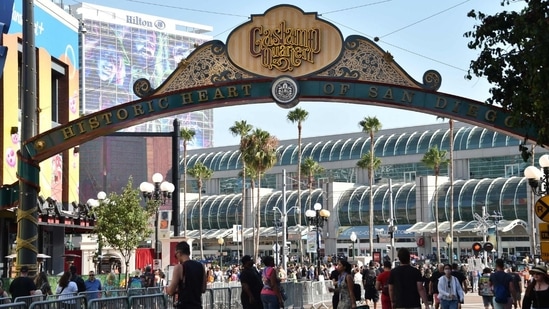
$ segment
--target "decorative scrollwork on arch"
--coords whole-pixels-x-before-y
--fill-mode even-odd
[[[429,70],[424,73],[423,78],[423,83],[427,89],[433,90],[437,91],[440,87],[442,82],[442,78],[440,73],[434,70]]]

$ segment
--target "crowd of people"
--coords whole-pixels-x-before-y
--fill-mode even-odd
[[[76,267],[72,266],[61,276],[55,289],[51,287],[45,273],[38,273],[34,279],[29,277],[27,266],[21,267],[20,276],[13,280],[7,292],[0,285],[0,297],[9,295],[13,300],[20,296],[61,294],[72,295],[84,291],[89,300],[101,296],[102,290],[107,296],[116,296],[116,290],[123,288],[137,288],[158,287],[169,295],[175,295],[174,308],[202,309],[202,294],[216,282],[239,282],[242,287],[241,302],[244,309],[277,309],[282,307],[287,298],[282,283],[310,280],[331,280],[332,306],[339,309],[353,309],[361,301],[374,309],[420,308],[451,309],[460,309],[468,292],[477,293],[482,297],[485,309],[549,309],[549,277],[546,266],[540,263],[519,272],[514,264],[509,267],[503,259],[495,260],[494,269],[487,267],[480,271],[453,264],[419,264],[414,262],[408,249],[403,248],[398,251],[398,266],[393,268],[391,261],[383,259],[382,264],[372,261],[366,265],[351,263],[344,257],[337,258],[337,262],[322,263],[319,267],[291,262],[286,271],[281,267],[276,265],[273,257],[267,255],[258,262],[248,255],[243,256],[239,265],[228,265],[224,269],[218,265],[206,266],[191,258],[189,244],[181,241],[176,247],[176,257],[179,261],[173,268],[171,280],[168,285],[165,274],[159,270],[152,272],[150,265],[137,272],[126,282],[118,283],[114,274],[109,273],[103,282],[95,278],[95,273],[90,271],[86,280],[77,274]]]

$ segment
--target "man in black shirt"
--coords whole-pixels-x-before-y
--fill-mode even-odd
[[[9,292],[12,298],[12,301],[15,301],[16,298],[22,296],[28,296],[33,295],[36,289],[36,285],[32,279],[28,277],[28,272],[29,270],[27,266],[22,266],[20,270],[20,276],[14,279],[10,285]]]
[[[242,288],[241,295],[241,300],[243,309],[262,309],[263,307],[261,299],[261,291],[263,287],[261,276],[258,272],[253,266],[253,259],[248,255],[244,255],[241,260],[243,267],[240,276],[240,280]]]
[[[406,248],[400,248],[397,255],[401,265],[391,270],[390,276],[388,281],[390,298],[391,300],[393,309],[406,308],[421,308],[421,300],[425,304],[425,308],[429,309],[430,307],[426,292],[423,283],[421,272],[416,268],[410,265],[410,251]]]
[[[207,280],[205,268],[200,262],[190,259],[190,246],[186,241],[182,241],[177,244],[175,256],[179,263],[174,266],[172,279],[167,288],[168,295],[178,294],[178,301],[177,306],[173,306],[178,309],[202,309],[202,294],[206,292],[206,288]]]
[[[431,277],[431,281],[429,285],[429,294],[432,295],[435,309],[438,309],[440,306],[440,301],[438,298],[438,279],[444,275],[444,264],[440,263],[437,267],[437,268],[433,273]]]

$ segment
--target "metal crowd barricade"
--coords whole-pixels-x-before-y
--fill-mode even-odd
[[[78,295],[82,295],[86,297],[87,302],[91,301],[90,300],[104,297],[102,291],[82,291],[84,292],[79,292]]]
[[[332,286],[332,281],[328,280],[324,280],[326,281],[322,281],[306,282],[310,284],[309,291],[308,295],[310,296],[309,301],[305,303],[312,304],[313,308],[323,307],[328,308],[326,303],[331,304],[332,294],[327,289]]]
[[[167,303],[164,294],[150,294],[148,295],[142,295],[130,296],[129,299],[130,308],[135,309],[167,309]]]
[[[17,302],[13,303],[8,303],[0,304],[0,309],[27,309],[28,307],[26,303],[24,302]]]
[[[156,294],[163,293],[163,291],[161,287],[149,287],[147,288],[146,289],[146,294]]]
[[[68,293],[64,294],[56,294],[46,295],[48,296],[44,299],[40,299],[43,300],[56,300],[60,298],[63,298],[77,296],[77,293]]]
[[[83,309],[87,308],[87,304],[85,296],[81,295],[74,296],[61,298],[50,300],[46,300],[34,302],[30,304],[29,309],[48,309],[52,308],[67,309]],[[67,294],[63,294],[64,296]]]
[[[0,297],[0,305],[3,304],[7,304],[11,303],[11,297]]]
[[[130,309],[129,299],[125,296],[119,296],[117,297],[106,297],[97,299],[93,299],[88,302],[88,309]]]
[[[20,302],[24,302],[28,308],[31,304],[31,303],[44,300],[43,297],[43,295],[39,294],[41,295],[22,296],[15,298],[14,301],[16,303]]]
[[[126,295],[131,296],[143,295],[147,294],[147,288],[129,288],[127,292],[128,294]]]
[[[214,309],[228,309],[230,308],[231,300],[231,292],[230,288],[226,287],[222,288],[215,288],[211,289],[212,293]]]
[[[303,287],[303,283],[291,282],[285,282],[281,284],[285,291],[287,296],[287,300],[283,303],[285,308],[296,308],[301,309],[303,308],[304,292]]]
[[[242,290],[242,288],[243,287],[234,285],[230,287],[230,292],[231,298],[230,305],[231,309],[238,309],[242,308],[241,296]]]
[[[111,290],[104,290],[102,291],[102,295],[101,297],[103,298],[108,297],[106,298],[113,297],[117,297],[128,296],[128,290],[124,289],[113,289]]]
[[[212,289],[208,288],[205,293],[202,294],[202,301],[203,309],[213,309],[214,307],[214,302],[213,293]]]

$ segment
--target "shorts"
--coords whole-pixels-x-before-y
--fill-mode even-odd
[[[366,288],[365,291],[365,299],[367,300],[371,300],[376,303],[379,301],[379,291],[374,288]]]
[[[483,303],[485,307],[490,306],[492,303],[493,296],[482,296]]]

